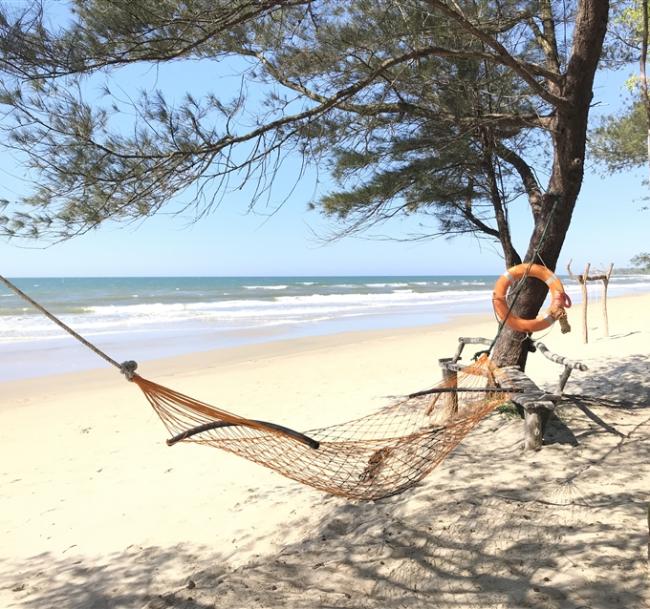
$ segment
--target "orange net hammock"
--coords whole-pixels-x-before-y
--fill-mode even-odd
[[[272,469],[287,477],[328,493],[354,499],[373,500],[399,493],[415,485],[443,460],[482,419],[507,399],[505,392],[493,389],[492,365],[486,357],[458,372],[457,391],[450,386],[453,381],[443,381],[436,388],[397,400],[373,414],[337,425],[299,433],[275,424],[240,417],[169,389],[133,374],[131,380],[138,385],[172,436],[166,443],[190,442],[215,446]]]

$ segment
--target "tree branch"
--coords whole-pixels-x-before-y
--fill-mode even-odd
[[[426,0],[431,6],[453,19],[461,28],[486,44],[489,48],[493,49],[502,64],[509,67],[527,83],[537,95],[553,106],[566,106],[568,102],[565,98],[555,95],[535,79],[533,75],[540,75],[553,82],[558,82],[558,75],[533,64],[516,59],[507,50],[496,38],[480,29],[458,10],[449,6],[442,0]]]
[[[446,114],[437,110],[433,111],[426,107],[408,102],[402,98],[397,102],[391,102],[360,104],[344,102],[338,103],[337,107],[342,110],[364,116],[373,116],[387,113],[402,114],[407,112],[413,116],[418,116],[438,120],[444,120],[467,127],[478,124],[475,116],[460,117],[456,115]],[[552,115],[501,113],[488,113],[481,114],[480,120],[481,124],[488,123],[503,129],[532,128],[537,127],[546,128],[550,127]],[[280,84],[303,95],[308,98],[319,103],[326,103],[329,98],[302,84],[291,79],[283,73],[280,67],[271,62],[262,52],[247,48],[246,54],[257,59],[268,71],[271,76]],[[484,58],[494,58],[489,53],[468,53],[464,55]],[[432,55],[437,55],[437,48],[430,47],[421,51],[430,51]]]
[[[551,4],[549,0],[542,0],[540,3],[540,11],[542,22],[543,31],[542,32],[532,16],[528,21],[529,25],[539,46],[546,57],[547,69],[556,74],[560,75],[560,65],[555,32],[555,23],[553,17]]]
[[[28,53],[17,55],[6,52],[0,53],[0,65],[12,72],[23,75],[25,80],[44,80],[89,73],[108,67],[116,67],[138,62],[160,62],[169,61],[190,55],[200,47],[223,32],[285,8],[310,5],[315,0],[261,0],[257,2],[253,0],[246,5],[235,5],[229,12],[225,11],[205,21],[211,25],[210,29],[202,29],[202,35],[186,41],[178,36],[153,38],[134,42],[119,52],[112,56],[106,46],[101,50],[105,53],[99,61],[87,56],[81,62],[74,65],[78,57],[78,50],[73,47],[75,54],[62,56],[56,46],[46,46],[50,41],[42,39],[43,31],[30,22],[30,29],[40,30],[34,36],[19,28],[19,24],[11,24],[4,16],[0,23],[4,30],[11,28],[11,37],[22,36],[21,44],[13,44],[11,49],[19,48],[31,51],[36,44],[41,53],[31,67],[37,71],[29,74],[19,62],[29,63]],[[146,34],[165,28],[170,28],[180,25],[197,26],[196,17],[175,17],[166,21],[155,15],[151,15],[159,21]],[[154,44],[163,42],[176,43],[166,52],[154,49]],[[42,19],[42,13],[38,13],[38,19]],[[112,45],[117,41],[111,40]]]
[[[494,145],[494,138],[487,128],[482,128],[481,133],[483,144],[483,160],[484,170],[488,180],[488,189],[498,228],[497,237],[500,241],[504,252],[506,263],[508,267],[513,266],[521,262],[521,258],[514,247],[511,236],[510,228],[501,192],[499,186],[495,170]]]
[[[532,169],[525,160],[514,151],[505,146],[502,142],[496,142],[495,147],[496,154],[515,169],[519,175],[526,191],[533,214],[535,218],[539,217],[542,207],[542,193],[538,182]]]

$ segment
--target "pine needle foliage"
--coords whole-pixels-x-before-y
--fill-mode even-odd
[[[22,215],[8,214],[5,233],[69,238],[111,220],[134,220],[157,213],[180,194],[198,218],[218,203],[226,190],[257,180],[256,196],[266,193],[287,151],[329,170],[339,186],[311,205],[337,221],[341,234],[360,231],[396,216],[420,213],[439,219],[438,232],[449,235],[471,231],[496,240],[508,226],[498,226],[494,205],[504,208],[527,190],[505,156],[529,154],[535,163],[548,163],[535,149],[550,140],[543,124],[553,109],[546,91],[543,46],[536,40],[535,11],[525,2],[463,3],[461,12],[444,3],[409,0],[404,2],[358,0],[353,2],[210,2],[206,0],[122,2],[97,0],[71,3],[69,19],[55,28],[38,3],[17,16],[5,8],[0,24],[4,72],[0,101],[6,110],[7,144],[26,155],[26,165],[38,184],[25,198],[11,203]],[[241,93],[235,100],[214,93],[198,97],[188,91],[183,101],[172,105],[161,90],[144,92],[127,108],[111,101],[116,96],[107,83],[104,105],[84,95],[84,81],[98,74],[116,79],[128,65],[189,61],[226,62],[244,58]],[[130,128],[115,129],[116,114],[131,116]],[[257,85],[266,93],[254,103],[246,92]]]

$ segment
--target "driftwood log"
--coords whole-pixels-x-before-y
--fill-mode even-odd
[[[508,367],[498,370],[495,374],[500,385],[506,387],[519,387],[523,393],[510,395],[510,400],[522,410],[524,418],[524,450],[540,450],[543,444],[544,435],[549,420],[562,396],[564,388],[573,370],[587,371],[588,367],[580,362],[571,360],[552,352],[540,341],[535,341],[531,344],[538,352],[551,361],[563,367],[554,393],[545,392],[538,387],[526,374],[515,367]]]
[[[544,434],[549,420],[561,398],[565,386],[573,370],[587,371],[587,366],[580,362],[571,360],[552,352],[540,341],[534,341],[531,346],[547,359],[563,367],[555,390],[551,393],[543,391],[523,372],[514,366],[503,367],[495,370],[495,380],[498,386],[512,390],[508,394],[509,398],[519,411],[524,420],[524,450],[540,450],[543,444]],[[439,360],[445,379],[453,378],[457,371],[463,367],[459,363],[465,345],[490,345],[491,341],[484,338],[474,338],[460,337],[458,348],[454,357]]]

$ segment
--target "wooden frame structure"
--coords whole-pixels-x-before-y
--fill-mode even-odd
[[[497,385],[501,387],[516,388],[518,392],[509,394],[509,399],[517,408],[524,420],[524,436],[523,445],[525,450],[540,450],[543,444],[544,434],[549,420],[562,396],[564,388],[573,370],[588,371],[587,367],[584,363],[568,359],[552,352],[540,341],[532,342],[532,350],[539,351],[546,359],[563,366],[555,391],[551,393],[542,390],[523,372],[514,365],[496,369],[494,374]],[[452,380],[457,377],[457,372],[464,367],[459,363],[464,347],[469,344],[490,345],[491,341],[485,338],[460,337],[455,357],[440,359],[439,363],[445,380]],[[457,396],[452,392],[447,398],[446,413],[452,417],[457,411]]]
[[[590,282],[602,281],[603,286],[602,295],[602,309],[604,324],[604,333],[605,337],[609,336],[608,316],[607,307],[607,298],[608,286],[613,269],[613,263],[610,263],[607,271],[596,271],[597,274],[589,275],[591,264],[587,263],[583,274],[579,275],[574,275],[571,269],[571,259],[567,265],[567,270],[570,278],[580,283],[582,289],[583,305],[583,342],[588,344],[588,311],[588,288],[587,284]]]

